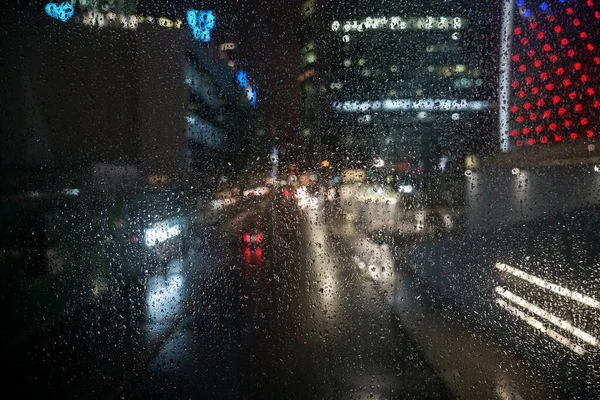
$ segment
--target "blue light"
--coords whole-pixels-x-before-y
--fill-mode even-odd
[[[518,7],[522,7],[524,4],[524,0],[516,0],[516,4]]]
[[[240,70],[237,74],[236,78],[238,83],[241,88],[243,88],[247,86],[247,75],[245,72],[241,71]]]
[[[542,2],[544,3],[541,3],[539,7],[542,11],[546,11],[548,8],[548,4],[546,2]]]
[[[256,89],[253,88],[251,92],[250,103],[252,106],[256,105],[257,99],[257,93]]]
[[[203,42],[209,42],[211,38],[210,35],[210,31],[215,28],[216,22],[216,17],[212,10],[204,11],[200,10],[188,10],[186,14],[188,24],[192,31],[194,38]]]
[[[525,17],[529,17],[531,14],[531,13],[529,9],[525,9],[523,12],[523,16]]]
[[[47,3],[44,9],[47,14],[52,18],[61,20],[63,22],[67,22],[74,14],[74,9],[73,5],[68,2],[64,2],[59,4],[55,3]]]

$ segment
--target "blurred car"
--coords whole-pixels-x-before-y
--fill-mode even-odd
[[[263,265],[264,261],[264,243],[265,235],[260,229],[256,228],[245,232],[241,236],[241,244],[243,260],[246,265],[257,266]]]

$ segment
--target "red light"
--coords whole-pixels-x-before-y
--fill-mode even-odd
[[[580,120],[580,124],[584,126],[588,124],[588,120],[587,118],[583,118]]]
[[[550,58],[549,58],[552,63],[556,63],[554,62],[558,61],[558,56],[554,55],[551,55]]]
[[[588,130],[586,131],[586,135],[588,138],[592,138],[594,136],[594,132],[592,130]]]
[[[255,242],[258,243],[262,242],[263,238],[263,235],[262,234],[259,234],[255,235]]]
[[[516,81],[513,81],[511,84],[512,88],[517,88],[519,85],[520,84]]]
[[[568,50],[567,54],[569,57],[573,57],[575,55],[575,51],[571,49],[569,50]]]
[[[586,32],[581,32],[580,34],[580,38],[584,39],[588,37],[587,36]]]
[[[565,127],[569,127],[572,126],[572,121],[570,120],[565,120],[564,123]]]
[[[534,121],[535,120],[537,119],[537,115],[533,113],[531,113],[530,116],[530,120]]]
[[[590,95],[594,95],[595,92],[593,88],[588,88],[586,91],[587,94]]]
[[[562,83],[564,84],[562,85],[566,87],[568,86],[572,83],[571,82],[569,79],[564,79]]]
[[[518,106],[515,105],[511,107],[511,112],[516,113],[518,110],[519,109]]]
[[[548,75],[546,72],[544,72],[540,74],[540,78],[543,80],[547,79]]]
[[[541,99],[537,101],[536,104],[537,107],[542,107],[544,104],[544,100]]]
[[[530,27],[531,29],[535,29],[538,25],[538,23],[534,22],[530,22]]]
[[[534,62],[534,66],[537,68],[539,68],[541,65],[542,64],[540,60],[535,60]]]
[[[550,110],[545,110],[544,109],[543,114],[545,118],[549,118],[551,114]]]
[[[570,133],[570,137],[573,141],[574,140],[578,138],[578,134],[574,132]]]
[[[523,128],[522,132],[525,136],[526,135],[530,133],[530,128]]]
[[[582,111],[582,107],[583,108],[581,104],[576,104],[574,107],[575,111],[579,112]]]
[[[598,108],[600,107],[600,102],[599,100],[595,100],[593,106],[593,107]]]
[[[568,95],[568,97],[572,100],[574,100],[576,97],[576,93],[574,92],[570,92]]]
[[[574,19],[573,22],[574,26],[579,26],[580,24],[580,20],[578,19]]]
[[[248,233],[247,233],[243,235],[243,241],[246,243],[250,243],[251,239],[251,235]]]
[[[523,104],[523,108],[526,110],[529,110],[531,108],[531,104],[528,102],[527,102]]]
[[[591,7],[594,5],[593,1],[591,0],[587,0],[587,5]]]
[[[256,248],[255,250],[255,254],[257,262],[261,262],[263,257],[263,252],[261,248]]]
[[[566,113],[566,109],[562,107],[558,109],[558,114],[560,115],[564,115]]]
[[[582,65],[580,65],[582,64],[578,62],[574,64],[574,69],[576,70],[580,70]]]
[[[519,148],[520,147],[523,145],[523,140],[521,139],[517,140],[516,139],[516,144]]]
[[[528,140],[528,144],[530,145],[534,145],[535,143],[535,139],[533,138],[529,138]]]
[[[594,60],[595,64],[599,65],[600,63],[600,57],[595,57]]]
[[[561,98],[558,96],[553,96],[552,99],[553,103],[555,103],[555,104],[561,101]]]
[[[556,130],[556,126],[557,127],[555,123],[551,123],[550,125],[549,123],[548,129],[552,131]]]
[[[594,14],[596,19],[600,19],[600,12],[598,11],[597,10]]]
[[[525,92],[523,91],[519,91],[518,94],[519,97],[523,98],[525,96]]]
[[[522,116],[518,116],[516,119],[516,120],[518,123],[522,123],[524,121],[524,117]]]
[[[514,62],[518,62],[520,58],[519,55],[515,54],[514,56],[513,54],[513,58],[512,56]]]
[[[521,33],[521,28],[518,27],[514,29],[514,33],[517,35],[520,35]]]
[[[549,90],[553,90],[554,88],[554,84],[550,83],[546,85],[546,89]]]
[[[594,49],[594,45],[590,43],[588,43],[586,47],[587,47],[588,50],[593,51]]]
[[[532,88],[532,93],[534,94],[538,94],[539,90],[539,88],[535,87]]]
[[[562,141],[563,138],[562,135],[554,135],[554,140],[555,142],[559,142]]]
[[[554,30],[556,33],[560,33],[562,29],[561,26],[556,26],[555,25]]]
[[[569,7],[569,8],[566,9],[567,14],[569,14],[569,15],[573,14],[573,9]]]
[[[580,79],[581,81],[585,83],[586,82],[588,81],[588,76],[586,75],[582,75]]]
[[[558,75],[562,75],[564,72],[564,68],[561,67],[556,69],[556,74]]]
[[[548,142],[548,137],[546,136],[542,136],[540,140],[540,142],[544,144]]]
[[[539,33],[538,31],[537,38],[539,39],[543,39],[545,35],[545,33],[541,31]]]
[[[251,260],[251,252],[250,248],[246,248],[244,251],[244,259],[246,262],[250,262]]]
[[[527,84],[531,84],[533,82],[533,78],[531,77],[526,77],[525,80]]]
[[[522,65],[520,65],[518,69],[519,69],[520,72],[524,72],[526,71],[526,67],[523,63]]]
[[[514,137],[516,137],[518,135],[518,131],[516,130],[511,130],[510,135]]]
[[[527,52],[527,53],[529,57],[533,57],[535,54],[535,50],[531,49]]]
[[[528,43],[528,39],[524,37],[525,38],[521,38],[521,42],[524,46],[525,45]]]
[[[543,127],[540,125],[538,125],[535,129],[536,133],[539,133],[543,131]]]
[[[565,46],[566,45],[568,44],[568,39],[564,38],[563,37],[560,41],[561,45]]]
[[[551,50],[551,46],[548,44],[544,44],[543,49],[543,50],[547,52]]]

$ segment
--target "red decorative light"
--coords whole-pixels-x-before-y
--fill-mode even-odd
[[[522,123],[524,121],[524,117],[522,116],[518,116],[516,119],[516,120],[518,123]]]
[[[535,113],[531,113],[529,117],[531,118],[529,119],[533,121],[537,119],[537,115]]]
[[[582,118],[580,119],[580,123],[583,127],[584,126],[588,124],[588,119],[586,118]]]
[[[560,33],[562,30],[561,26],[558,25],[554,27],[554,31],[557,33]]]
[[[551,123],[550,125],[549,123],[548,129],[552,131],[556,130],[556,126],[557,127],[555,123]]]
[[[564,68],[560,67],[556,69],[556,74],[558,75],[562,75],[564,72]]]
[[[542,31],[541,31],[537,33],[537,38],[539,39],[543,39],[545,35],[546,34]]]
[[[537,101],[536,104],[537,107],[542,107],[544,105],[544,101],[545,100],[541,99]]]
[[[515,105],[514,104],[511,108],[511,112],[516,113],[518,111],[519,107]]]
[[[544,109],[543,114],[545,118],[549,118],[551,114],[550,110],[545,110]]]
[[[584,39],[588,37],[587,36],[586,32],[581,32],[580,34],[580,38]]]
[[[531,77],[526,77],[525,80],[527,84],[531,84],[533,82],[533,78]]]
[[[588,138],[592,138],[594,136],[594,132],[592,130],[588,130],[586,131],[586,135]]]
[[[562,135],[554,135],[554,140],[555,142],[559,142],[562,141],[563,138]]]
[[[568,95],[568,97],[572,100],[574,100],[577,96],[576,92],[570,92]]]
[[[568,79],[564,79],[563,82],[562,81],[564,87],[566,87],[570,85],[571,83],[572,82]]]
[[[520,59],[519,55],[514,54],[512,58],[514,62],[518,62]]]
[[[595,64],[600,65],[600,57],[595,57],[594,60]]]
[[[523,107],[525,110],[529,110],[531,107],[531,103],[527,102],[523,104]]]
[[[580,78],[581,81],[585,83],[586,82],[588,81],[588,76],[584,74],[584,76],[583,74]]]
[[[518,135],[518,131],[514,129],[512,131],[511,129],[510,135],[514,137],[516,137]]]
[[[579,26],[581,22],[580,21],[579,19],[574,19],[573,21],[573,25],[575,26]]]
[[[543,127],[540,125],[538,125],[535,129],[536,132],[539,133],[543,131]]]
[[[574,132],[571,132],[570,134],[570,138],[573,140],[577,139],[578,138],[578,134]]]
[[[565,127],[569,127],[572,126],[572,121],[570,120],[565,120],[564,123]]]
[[[514,33],[517,35],[520,35],[522,31],[521,32],[521,28],[518,27],[514,29]]]
[[[527,54],[530,58],[531,57],[535,56],[535,50],[532,49],[528,51]]]
[[[523,91],[519,91],[518,94],[519,97],[523,98],[525,96],[525,92]]]
[[[552,63],[554,63],[558,61],[558,56],[554,55],[551,55],[550,58],[549,58]]]
[[[557,110],[557,111],[559,115],[564,115],[566,113],[566,109],[563,107],[562,107]]]
[[[579,112],[582,111],[583,108],[581,104],[576,104],[574,107],[575,111]]]
[[[554,88],[554,84],[550,83],[546,85],[546,89],[549,90],[553,90]]]
[[[575,55],[575,51],[571,49],[569,50],[568,50],[567,54],[569,57],[573,57]]]
[[[588,88],[586,91],[587,94],[589,95],[593,95],[595,94],[595,90],[592,88]]]
[[[548,44],[544,44],[543,49],[543,50],[547,52],[551,50],[551,46]]]
[[[567,14],[572,15],[573,13],[573,9],[569,7],[569,8],[566,9]]]
[[[555,103],[555,104],[560,102],[561,100],[562,99],[558,96],[553,96],[552,98],[552,102]]]
[[[587,47],[588,50],[593,51],[594,49],[594,45],[590,43],[588,43],[586,47]]]
[[[542,64],[540,60],[535,60],[534,62],[534,66],[537,68],[539,68]]]
[[[540,142],[544,144],[548,143],[548,137],[546,136],[542,136],[540,140]]]
[[[520,84],[516,81],[514,81],[511,83],[511,87],[513,88],[517,88],[519,85]]]
[[[521,39],[521,44],[526,45],[528,43],[528,39],[524,37],[522,38]]]
[[[522,63],[519,67],[519,71],[521,72],[525,72],[526,70],[526,66],[523,64]]]
[[[523,127],[522,133],[525,135],[529,134],[531,130],[529,129],[531,128],[526,128],[528,127],[524,128]]]
[[[535,87],[532,88],[532,93],[534,94],[538,94],[539,90],[539,88]]]
[[[578,62],[574,64],[574,69],[576,70],[580,70],[582,66],[581,63]]]
[[[516,144],[519,148],[520,147],[523,145],[523,141],[522,139],[518,139],[517,141],[516,139]]]
[[[535,143],[535,139],[533,138],[529,138],[528,140],[528,144],[530,145],[534,145]]]
[[[566,45],[569,43],[568,40],[569,39],[563,38],[560,41],[561,45],[565,46]]]
[[[547,79],[548,75],[546,72],[544,72],[540,74],[540,79],[545,80]]]

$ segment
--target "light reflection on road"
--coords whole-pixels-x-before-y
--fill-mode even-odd
[[[147,283],[146,305],[147,313],[147,327],[146,332],[149,337],[155,337],[163,333],[174,321],[178,314],[182,309],[186,295],[185,284],[185,278],[183,272],[183,263],[179,260],[170,263],[166,275],[154,275],[149,277]]]

